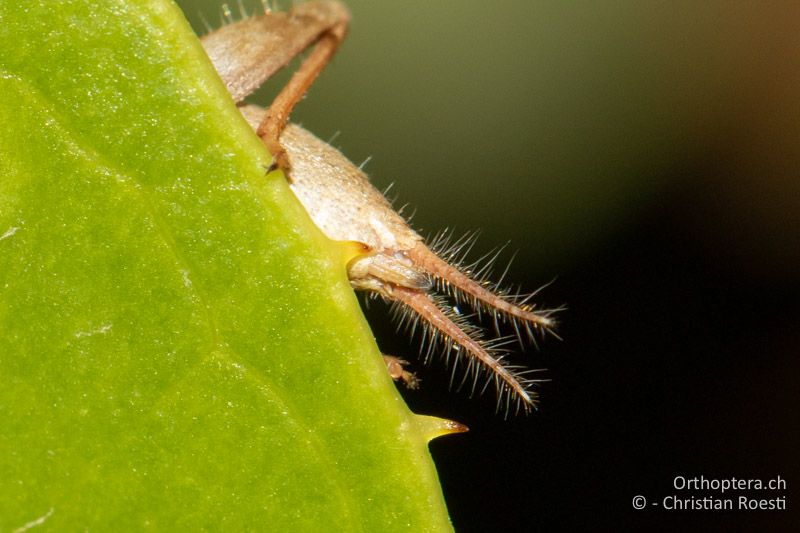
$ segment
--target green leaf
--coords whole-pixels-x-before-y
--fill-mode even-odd
[[[178,8],[164,0],[39,2],[0,2],[0,476],[0,532],[41,525],[56,530],[222,529],[393,530],[435,531],[450,528],[426,441],[446,431],[443,421],[411,414],[395,391],[347,281],[341,247],[321,236],[282,180],[264,176],[270,157],[238,114]]]

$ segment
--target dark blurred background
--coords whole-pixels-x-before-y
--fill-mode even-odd
[[[395,332],[381,304],[371,306],[368,315],[382,350],[413,359],[424,388],[403,393],[415,411],[456,419],[470,426],[470,433],[438,440],[431,445],[454,525],[460,530],[644,529],[797,531],[800,433],[800,349],[800,102],[800,4],[793,2],[677,2],[385,1],[349,0],[353,21],[349,39],[292,117],[325,140],[340,132],[333,143],[358,164],[371,156],[366,169],[381,190],[394,181],[393,194],[416,210],[414,225],[425,235],[446,227],[482,231],[475,256],[507,241],[518,253],[507,278],[532,290],[555,278],[538,300],[547,306],[567,305],[558,331],[564,342],[548,339],[515,360],[548,371],[537,413],[506,420],[496,414],[492,390],[477,398],[448,390],[449,368],[415,363],[415,341]],[[788,511],[633,511],[630,500],[639,493],[652,502],[674,493],[671,480],[679,474],[688,477],[787,479],[788,490],[751,497],[786,496]],[[220,0],[180,2],[192,24],[202,31],[201,13],[214,27],[220,23]],[[289,74],[271,81],[255,100],[267,105]],[[682,491],[680,497],[705,497],[707,491]]]

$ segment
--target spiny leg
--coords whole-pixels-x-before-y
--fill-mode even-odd
[[[490,349],[459,326],[440,308],[428,293],[412,289],[394,286],[388,291],[388,297],[397,301],[408,307],[418,314],[420,318],[430,324],[435,332],[467,351],[476,360],[493,376],[498,386],[498,397],[502,397],[504,392],[510,392],[513,397],[519,400],[523,409],[527,411],[534,405],[535,400],[522,381],[492,353]]]
[[[422,243],[418,243],[415,247],[405,252],[407,257],[415,264],[439,279],[445,284],[471,297],[475,305],[483,304],[491,310],[495,310],[509,317],[530,325],[535,328],[540,327],[548,331],[555,326],[555,321],[546,313],[535,313],[531,307],[524,303],[517,304],[507,300],[491,291],[462,271],[442,259]]]
[[[329,62],[346,35],[347,27],[347,20],[343,20],[330,28],[322,35],[311,52],[271,104],[266,114],[259,125],[257,133],[273,156],[273,160],[269,170],[280,168],[284,170],[289,170],[288,157],[280,142],[279,138],[287,123],[292,110],[303,97],[311,85],[320,73]]]

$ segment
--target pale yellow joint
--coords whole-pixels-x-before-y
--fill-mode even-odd
[[[369,254],[370,250],[369,246],[361,242],[355,241],[334,241],[340,249],[345,264],[349,265],[351,261]]]
[[[419,428],[421,434],[429,441],[436,438],[452,434],[463,433],[469,431],[468,427],[458,422],[431,416],[421,415],[414,415],[414,419]]]

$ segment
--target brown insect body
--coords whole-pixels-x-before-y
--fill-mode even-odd
[[[392,207],[382,194],[371,185],[366,175],[338,151],[299,126],[284,123],[280,127],[280,151],[285,157],[281,165],[289,168],[290,186],[317,226],[332,240],[362,242],[365,252],[357,255],[348,263],[348,276],[354,288],[371,292],[395,303],[399,309],[412,310],[416,314],[400,313],[411,330],[417,327],[416,316],[423,320],[422,330],[428,335],[428,356],[436,341],[442,341],[448,360],[452,351],[463,358],[474,377],[473,391],[477,384],[478,369],[483,368],[493,377],[502,398],[508,393],[525,411],[535,402],[524,374],[502,363],[503,351],[500,347],[507,339],[491,342],[482,341],[482,330],[471,324],[432,292],[436,286],[479,310],[489,310],[496,320],[503,317],[513,323],[519,337],[521,327],[531,336],[535,330],[549,330],[554,324],[547,312],[535,313],[525,297],[504,298],[489,288],[487,283],[473,280],[468,273],[450,264],[428,248],[422,239]],[[327,27],[342,28],[349,16],[342,6],[334,2],[313,2],[296,6],[287,14],[269,13],[227,26],[203,38],[204,46],[237,104],[304,47],[323,37]],[[253,129],[263,135],[265,123],[275,120],[270,111],[251,105],[241,105],[240,110]],[[284,46],[276,35],[293,42]],[[260,63],[266,56],[268,65],[262,69]],[[297,27],[299,36],[292,37]]]

